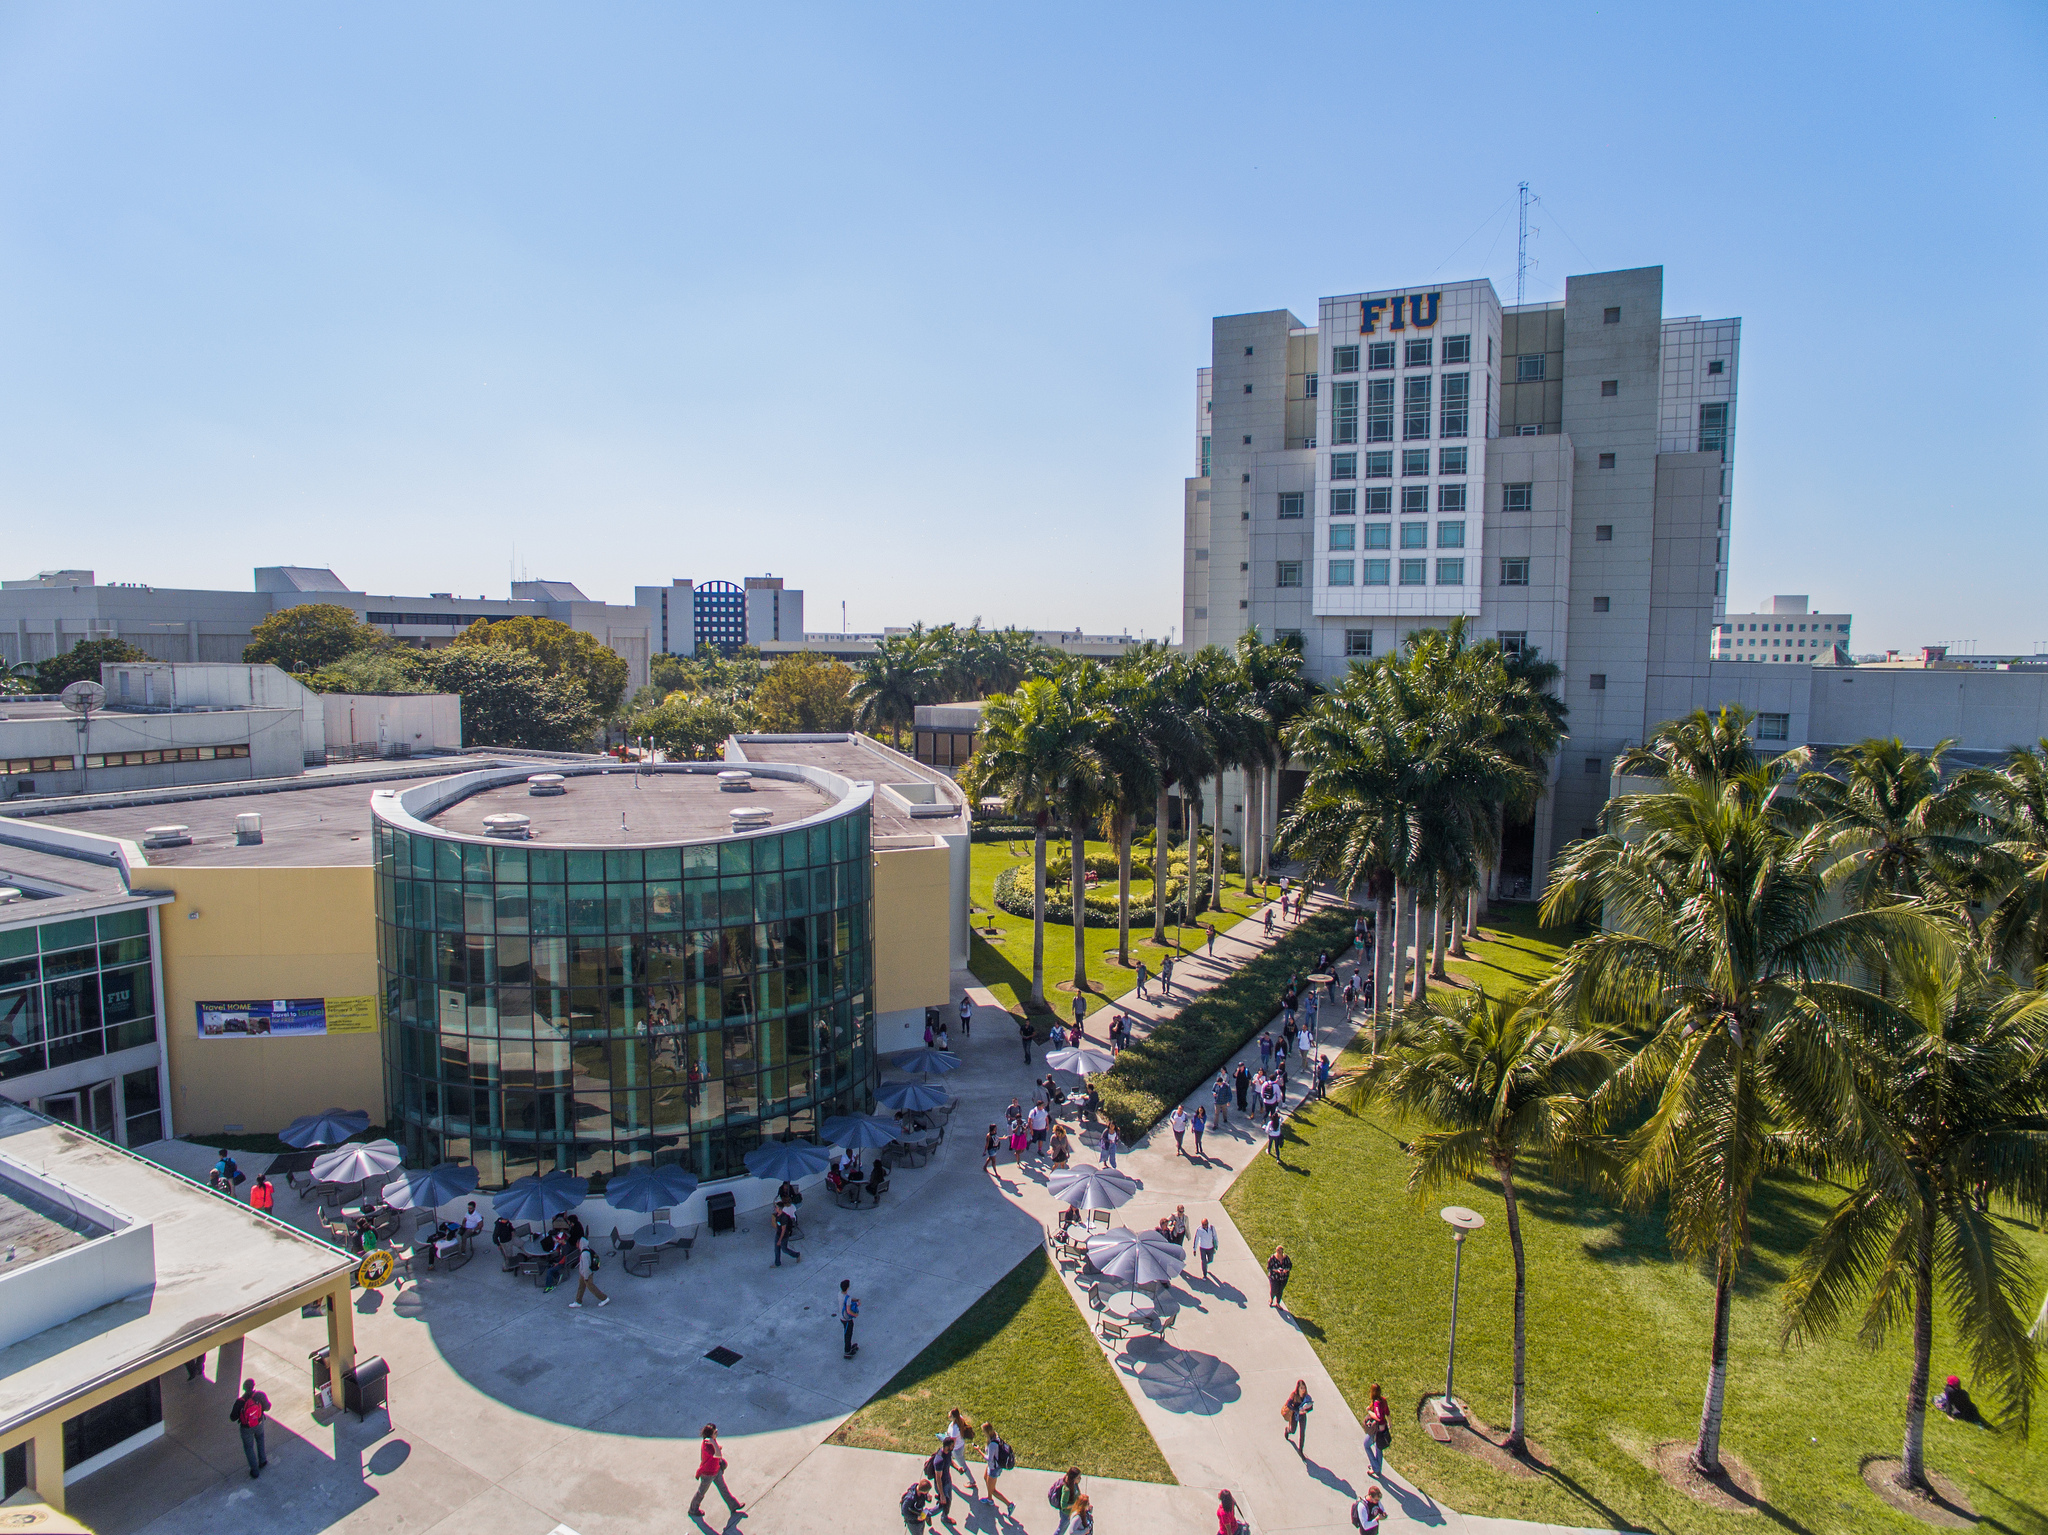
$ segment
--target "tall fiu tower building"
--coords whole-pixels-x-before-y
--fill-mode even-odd
[[[1183,632],[1190,648],[1232,643],[1245,631],[1300,638],[1312,677],[1327,684],[1351,663],[1396,650],[1410,632],[1464,617],[1473,636],[1534,649],[1560,667],[1570,730],[1534,823],[1510,830],[1498,894],[1536,894],[1555,849],[1595,827],[1615,753],[1661,721],[1705,704],[1710,638],[1724,607],[1740,320],[1664,316],[1661,267],[1570,277],[1563,302],[1504,306],[1486,279],[1323,298],[1313,328],[1283,310],[1215,318],[1211,365],[1197,372],[1197,476],[1186,481]],[[1222,808],[1225,828],[1241,836],[1243,793],[1233,789]]]

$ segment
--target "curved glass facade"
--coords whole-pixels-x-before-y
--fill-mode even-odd
[[[868,803],[860,799],[796,828],[668,846],[577,848],[442,834],[429,822],[376,820],[376,906],[385,1010],[388,1117],[413,1165],[468,1159],[487,1188],[556,1168],[596,1177],[645,1163],[681,1164],[705,1180],[744,1175],[743,1153],[788,1131],[806,1138],[825,1117],[870,1108],[873,1077],[872,938]]]

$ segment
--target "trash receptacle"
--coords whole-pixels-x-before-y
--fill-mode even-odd
[[[731,1192],[719,1191],[706,1194],[706,1214],[709,1227],[712,1233],[736,1230],[736,1198]]]
[[[332,1407],[332,1384],[329,1360],[330,1355],[329,1346],[323,1345],[309,1353],[310,1370],[315,1412],[325,1410]]]
[[[363,1419],[368,1412],[387,1405],[387,1388],[388,1366],[381,1356],[372,1356],[358,1362],[354,1369],[343,1373],[342,1380],[345,1407]]]

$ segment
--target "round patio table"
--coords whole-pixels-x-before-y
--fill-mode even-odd
[[[1106,1298],[1103,1313],[1109,1320],[1129,1324],[1157,1315],[1158,1309],[1153,1299],[1142,1291],[1132,1290],[1123,1290]]]
[[[676,1233],[672,1224],[648,1224],[632,1233],[631,1240],[638,1246],[664,1246],[676,1240]]]

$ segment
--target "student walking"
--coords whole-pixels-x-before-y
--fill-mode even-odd
[[[569,1306],[580,1309],[585,1292],[597,1296],[600,1307],[608,1305],[610,1297],[596,1284],[592,1276],[599,1263],[588,1237],[578,1237],[576,1241],[576,1260],[578,1279],[577,1291]]]
[[[1370,1485],[1363,1498],[1354,1503],[1352,1510],[1352,1522],[1354,1527],[1365,1535],[1379,1535],[1384,1523],[1384,1513],[1381,1490],[1378,1485]]]
[[[1207,1124],[1207,1109],[1198,1105],[1190,1126],[1194,1141],[1194,1156],[1199,1159],[1204,1159],[1203,1139]]]
[[[268,1213],[274,1210],[274,1193],[273,1186],[266,1174],[259,1174],[249,1191],[249,1204],[252,1209]]]
[[[1100,1143],[1100,1154],[1103,1166],[1114,1170],[1117,1166],[1118,1136],[1114,1124],[1106,1124],[1103,1130]]]
[[[1330,1061],[1326,1054],[1319,1054],[1316,1059],[1315,1072],[1315,1088],[1317,1097],[1327,1099],[1331,1073]]]
[[[1228,1489],[1220,1491],[1217,1513],[1218,1535],[1250,1535],[1250,1524],[1242,1518],[1233,1495]]]
[[[1086,1494],[1079,1494],[1076,1498],[1072,1512],[1071,1522],[1067,1526],[1067,1535],[1094,1535],[1095,1525],[1090,1497]]]
[[[698,1487],[687,1512],[692,1517],[700,1516],[704,1498],[708,1490],[715,1486],[727,1506],[730,1516],[743,1512],[745,1506],[734,1499],[724,1478],[728,1464],[718,1440],[716,1423],[707,1423],[703,1426],[699,1465],[697,1469]]]
[[[835,1315],[843,1330],[844,1358],[851,1359],[859,1352],[859,1345],[854,1342],[854,1328],[860,1309],[860,1301],[850,1294],[850,1279],[842,1279],[839,1286],[840,1296],[835,1308]]]
[[[1009,1141],[1013,1156],[1013,1163],[1021,1163],[1027,1147],[1027,1136],[1024,1119],[1020,1117],[1012,1120]]]
[[[1149,1000],[1147,989],[1150,979],[1150,975],[1144,962],[1141,958],[1136,965],[1136,994],[1140,1000]]]
[[[772,1215],[774,1238],[774,1260],[772,1266],[780,1266],[785,1252],[794,1260],[800,1260],[801,1255],[789,1245],[793,1239],[797,1219],[785,1203],[778,1201]]]
[[[1085,1017],[1087,1010],[1087,1003],[1084,996],[1078,994],[1073,999],[1072,1008],[1074,1043],[1078,1044],[1085,1032]]]
[[[1308,1415],[1313,1409],[1313,1400],[1303,1380],[1299,1380],[1283,1406],[1284,1436],[1294,1443],[1300,1455],[1305,1459],[1305,1438]]]
[[[1050,1116],[1043,1101],[1035,1101],[1028,1115],[1028,1121],[1034,1150],[1043,1155],[1049,1131]]]
[[[991,1123],[988,1127],[985,1140],[984,1170],[990,1172],[997,1171],[996,1154],[1001,1142],[996,1124]]]
[[[1172,994],[1174,960],[1169,956],[1162,960],[1160,975],[1163,995],[1169,998]]]
[[[1217,1249],[1218,1231],[1205,1216],[1194,1233],[1194,1243],[1203,1278],[1208,1278],[1209,1268]]]
[[[999,1502],[1014,1514],[1015,1501],[999,1491],[998,1478],[1016,1465],[1014,1451],[999,1435],[992,1421],[985,1421],[981,1426],[984,1443],[984,1479],[987,1499],[992,1502]]]
[[[1206,952],[1209,958],[1213,958],[1216,938],[1216,930],[1213,924],[1205,924],[1204,928],[1206,935]]]
[[[1056,1535],[1066,1535],[1072,1521],[1077,1504],[1083,1495],[1080,1490],[1081,1473],[1078,1467],[1071,1467],[1048,1489],[1048,1502],[1060,1515]]]
[[[249,1475],[252,1480],[258,1478],[261,1470],[267,1466],[264,1426],[271,1404],[267,1395],[257,1389],[254,1379],[244,1380],[242,1393],[231,1406],[229,1417],[238,1427],[242,1446],[249,1466]]]
[[[1383,1476],[1383,1457],[1386,1446],[1391,1442],[1390,1411],[1379,1383],[1373,1383],[1364,1416],[1364,1445],[1375,1476]]]
[[[1271,1034],[1263,1031],[1258,1038],[1258,1045],[1261,1071],[1266,1070],[1270,1065],[1273,1049],[1273,1040]]]
[[[1269,905],[1263,912],[1263,927],[1265,936],[1270,938],[1274,930],[1274,917],[1273,908]]]
[[[1284,1246],[1277,1245],[1266,1265],[1270,1292],[1269,1307],[1282,1308],[1284,1292],[1291,1275],[1292,1261],[1285,1251]]]
[[[1248,1112],[1248,1097],[1252,1080],[1252,1075],[1248,1062],[1240,1060],[1236,1068],[1234,1079],[1236,1103],[1240,1113]]]
[[[970,998],[963,996],[959,1010],[959,1023],[963,1044],[967,1042],[971,1034],[971,1024],[974,1007]]]
[[[1019,1020],[1018,1026],[1024,1061],[1028,1066],[1031,1062],[1031,1050],[1035,1035],[1034,1025],[1028,1017]]]
[[[967,1481],[969,1500],[981,1497],[981,1493],[971,1468],[971,1456],[975,1438],[975,1428],[959,1408],[955,1407],[950,1412],[947,1427],[942,1433],[942,1445]]]
[[[1270,1110],[1265,1130],[1269,1154],[1277,1160],[1281,1160],[1281,1145],[1284,1138],[1284,1129],[1278,1109]]]
[[[1169,1126],[1175,1142],[1177,1156],[1185,1156],[1184,1136],[1190,1125],[1191,1121],[1184,1106],[1177,1104],[1169,1117]]]
[[[929,1479],[921,1478],[911,1484],[900,1497],[899,1508],[907,1528],[915,1533],[929,1530],[929,1506],[932,1494],[932,1485]]]
[[[925,1460],[922,1469],[923,1476],[930,1482],[937,1517],[943,1521],[951,1522],[951,1505],[954,1494],[952,1479],[952,1462],[949,1449],[942,1445]]]

